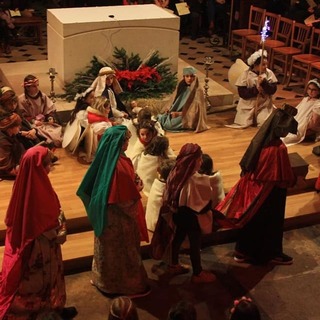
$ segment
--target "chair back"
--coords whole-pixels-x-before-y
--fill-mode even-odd
[[[312,28],[310,43],[309,50],[309,54],[319,55],[320,57],[320,29],[313,27]]]
[[[294,47],[300,49],[302,53],[304,53],[306,49],[307,43],[308,45],[308,40],[310,36],[311,30],[312,28],[302,23],[297,23],[299,22],[294,21],[293,26],[293,30],[291,38],[290,47]]]
[[[277,31],[276,29],[275,31],[275,35],[274,39],[280,41],[284,43],[284,46],[288,46],[291,39],[292,32],[293,28],[293,20],[288,18],[283,17],[281,16],[279,20],[278,27]]]
[[[251,5],[250,7],[249,20],[248,25],[248,29],[255,30],[259,33],[262,28],[262,24],[264,23],[264,21],[266,10],[259,7],[258,7]]]

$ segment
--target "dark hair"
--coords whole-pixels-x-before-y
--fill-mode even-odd
[[[230,320],[260,320],[261,318],[259,310],[255,304],[249,299],[241,298],[237,305],[233,308],[231,313]]]
[[[76,117],[76,115],[79,111],[84,110],[88,107],[88,103],[86,101],[87,97],[93,92],[93,88],[92,90],[88,90],[84,95],[80,97],[76,100],[76,104],[72,112],[71,111],[70,120],[69,119],[71,125],[72,124]],[[78,92],[78,94],[81,94],[81,92]]]
[[[163,159],[160,163],[158,168],[158,172],[162,180],[166,181],[169,174],[171,170],[174,166],[176,162],[176,160],[174,159]]]
[[[155,136],[151,141],[146,147],[144,153],[145,154],[149,154],[155,156],[159,156],[163,158],[167,158],[167,152],[169,145],[169,141],[167,137],[163,136]]]
[[[108,320],[137,320],[139,319],[136,307],[130,298],[125,296],[121,296],[114,299],[111,304],[110,307],[109,313]]]
[[[155,127],[155,122],[151,120],[145,120],[138,124],[137,131],[138,138],[140,135],[140,129],[147,129],[151,132],[153,136],[155,136],[157,135],[157,131]]]
[[[196,320],[197,316],[195,308],[193,304],[187,301],[182,300],[175,305],[170,308],[168,315],[168,320]]]
[[[212,175],[213,173],[213,161],[209,154],[202,154],[202,163],[200,169],[197,171],[201,174]]]
[[[146,120],[151,120],[152,115],[151,111],[148,107],[144,107],[146,108],[142,108],[138,113],[137,118],[138,123],[140,123]]]

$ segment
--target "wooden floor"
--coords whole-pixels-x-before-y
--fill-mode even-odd
[[[168,133],[170,144],[177,155],[183,144],[190,142],[200,144],[204,153],[210,154],[214,160],[215,170],[220,170],[224,181],[224,186],[227,191],[238,181],[240,172],[239,162],[250,141],[258,129],[253,127],[243,130],[227,128],[223,125],[232,123],[236,111],[227,111],[209,115],[210,130],[199,134],[191,133]],[[76,195],[76,191],[88,167],[78,162],[76,158],[63,149],[58,149],[56,153],[59,159],[49,176],[54,188],[59,197],[62,207],[68,220],[69,240],[63,247],[65,261],[84,258],[92,255],[93,243],[93,235],[83,206],[80,200]],[[320,170],[320,158],[312,154],[312,148],[316,143],[303,143],[288,148],[288,153],[297,152],[309,165],[309,172],[305,181],[300,181],[300,188],[298,192],[292,192],[292,195],[288,196],[286,212],[286,220],[291,221],[303,216],[311,218],[308,223],[313,223],[317,222],[320,205],[320,196],[311,188]],[[8,203],[10,198],[13,181],[0,181],[0,188],[1,199],[0,206],[0,245],[4,242],[5,229],[4,220]],[[299,218],[295,223],[299,226],[300,220]],[[147,198],[143,197],[144,204]]]

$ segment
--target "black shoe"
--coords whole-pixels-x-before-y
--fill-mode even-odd
[[[66,307],[61,311],[60,315],[63,320],[67,320],[72,319],[78,314],[77,309],[74,307]]]
[[[54,155],[51,159],[51,162],[52,164],[58,161],[60,159],[58,157]]]
[[[272,264],[279,265],[289,265],[293,264],[293,258],[283,253],[279,256],[274,258],[270,261]]]

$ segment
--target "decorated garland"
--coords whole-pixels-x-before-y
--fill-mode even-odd
[[[177,84],[177,74],[170,71],[170,65],[167,58],[161,58],[158,51],[152,50],[143,61],[138,54],[134,54],[128,55],[125,49],[116,47],[113,54],[114,62],[108,62],[95,56],[91,61],[91,66],[87,67],[87,71],[76,73],[76,77],[71,83],[67,83],[64,89],[66,93],[61,96],[69,101],[73,100],[77,93],[82,92],[88,88],[97,76],[101,68],[107,66],[113,68],[116,72],[116,76],[123,90],[120,97],[125,101],[140,99],[159,99],[168,94],[173,92]]]

